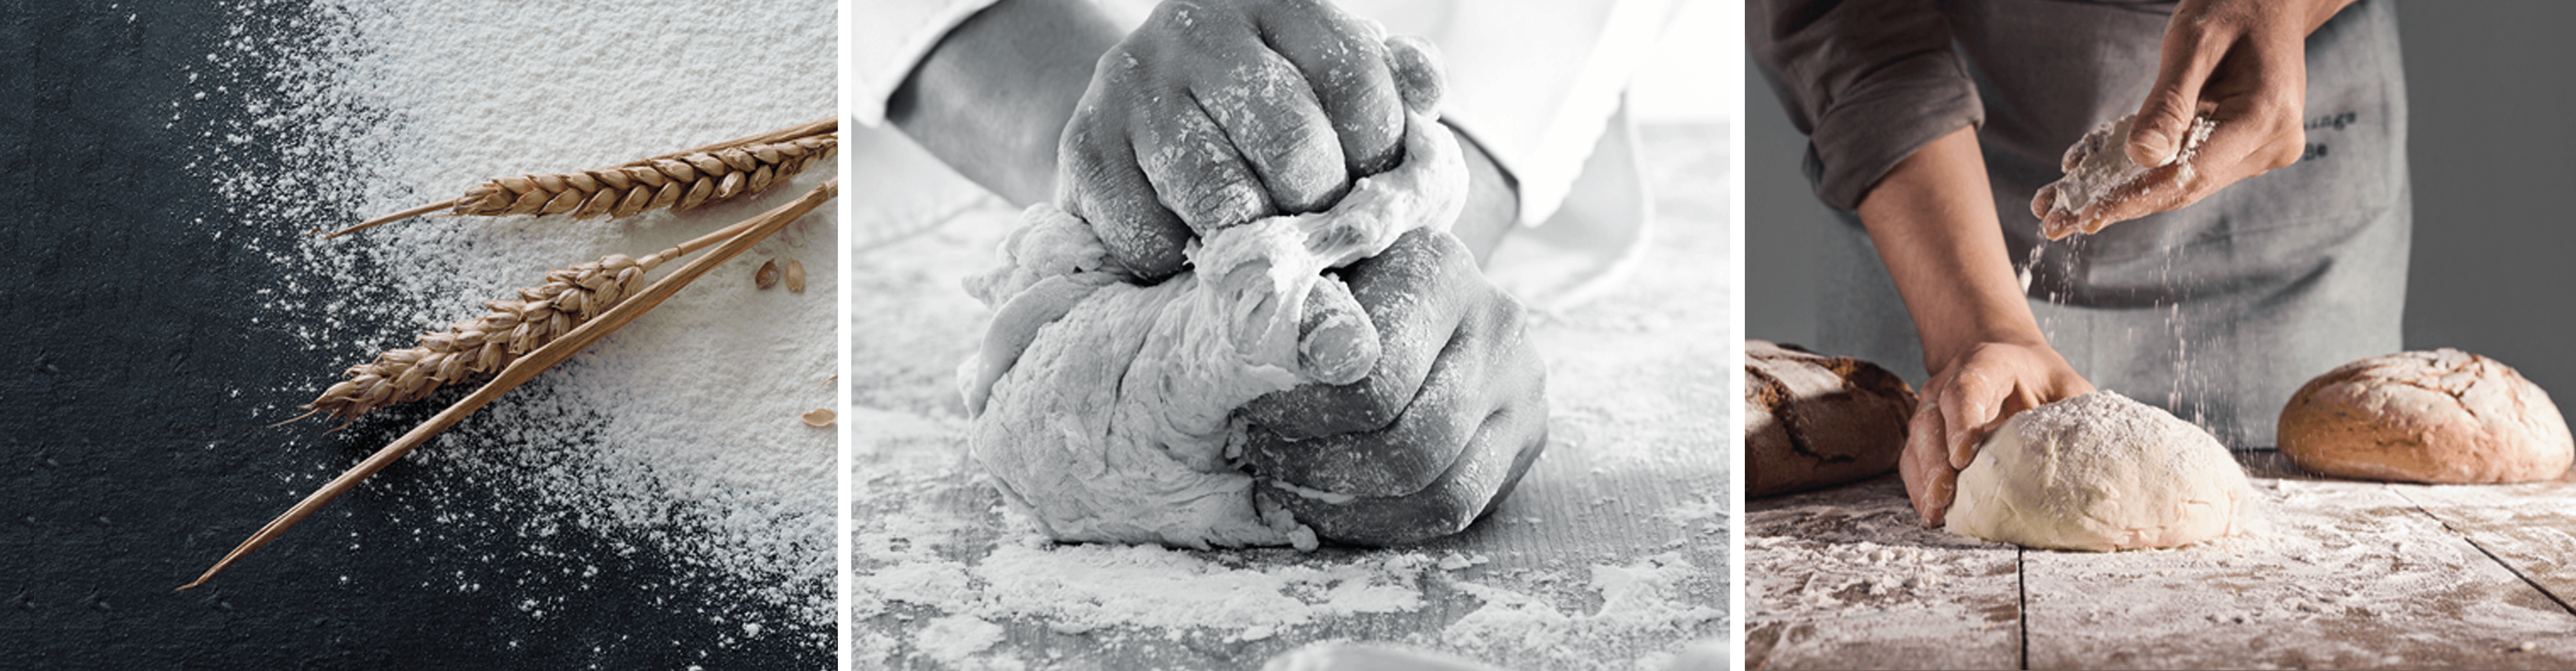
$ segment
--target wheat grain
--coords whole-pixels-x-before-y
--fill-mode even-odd
[[[838,179],[827,180],[795,201],[654,255],[666,260],[722,243],[706,255],[686,263],[666,277],[635,289],[590,321],[513,361],[483,386],[347,470],[269,522],[190,583],[178,587],[181,591],[201,585],[250,553],[271,542],[333,500],[487,404],[662,303],[676,292],[837,195]]]
[[[642,286],[644,274],[679,254],[678,247],[637,259],[620,254],[548,272],[545,284],[518,290],[518,299],[485,302],[489,312],[478,319],[455,323],[449,330],[421,335],[418,346],[384,352],[373,361],[346,369],[346,378],[303,407],[349,421],[385,404],[420,400],[441,386],[500,371],[515,359],[542,346],[610,308]]]
[[[494,179],[467,191],[451,209],[455,214],[471,216],[545,215],[568,214],[576,220],[604,216],[620,218],[667,207],[679,211],[758,191],[802,171],[817,161],[829,159],[837,149],[837,134],[832,134],[654,160],[644,164],[552,175],[531,175]]]
[[[577,220],[598,217],[622,218],[665,207],[678,211],[767,189],[823,161],[831,160],[837,153],[837,119],[825,120],[599,169],[567,173],[496,178],[471,188],[461,197],[373,219],[327,235],[334,238],[390,222],[443,211],[459,216],[487,216],[568,214]]]

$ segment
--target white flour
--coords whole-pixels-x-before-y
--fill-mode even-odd
[[[2015,639],[2028,636],[2031,666],[2099,666],[2109,659],[2150,666],[2263,668],[2426,664],[2427,656],[2540,642],[2531,651],[2562,656],[2572,649],[2564,634],[2565,612],[2398,495],[2424,489],[2355,482],[2257,479],[2254,487],[2269,515],[2249,533],[2174,549],[2095,553],[2022,550],[1921,528],[1893,477],[1869,483],[1781,499],[1747,515],[1748,628],[1756,661],[1791,667],[1831,660],[1855,664],[1853,649],[2013,653]],[[1960,661],[1916,658],[1927,666]]]
[[[233,215],[262,225],[258,240],[228,240],[305,271],[244,304],[294,327],[314,361],[307,388],[248,390],[265,401],[250,419],[281,420],[337,377],[339,368],[481,312],[480,304],[541,282],[545,271],[619,252],[640,257],[797,197],[836,171],[826,166],[743,201],[617,220],[433,218],[396,223],[342,240],[307,239],[299,234],[452,197],[487,177],[593,168],[819,119],[836,113],[836,3],[633,2],[609,8],[566,0],[291,4],[250,0],[226,5],[233,41],[188,68],[200,89],[173,103],[173,124],[213,117],[232,150],[192,157],[190,166],[224,194]],[[802,425],[797,415],[833,402],[837,223],[828,205],[711,273],[654,310],[406,458],[424,473],[393,496],[421,509],[414,529],[379,529],[352,541],[516,535],[521,551],[458,570],[446,590],[680,589],[723,596],[715,603],[670,605],[702,616],[729,640],[790,636],[818,647],[832,643],[834,432]],[[591,584],[601,559],[549,548],[548,539],[570,526],[617,549],[670,561],[671,585]],[[801,260],[816,291],[755,291],[751,271],[768,259]],[[427,415],[380,411],[356,431],[388,435]],[[505,501],[506,515],[446,503],[467,493]],[[519,604],[531,619],[567,616],[541,597]],[[314,450],[321,469],[343,467],[347,452]]]
[[[1710,299],[1730,272],[1705,265],[1723,251],[1722,204],[1672,200],[1663,214],[1671,225],[1628,285],[1569,315],[1536,315],[1530,332],[1550,366],[1550,447],[1505,506],[1465,534],[1401,551],[1324,547],[1311,555],[1283,549],[1201,552],[1150,547],[1050,545],[1008,508],[965,455],[967,421],[956,390],[954,362],[974,352],[991,313],[965,294],[961,279],[988,266],[1019,210],[998,203],[888,131],[867,131],[850,137],[852,269],[851,356],[853,474],[853,655],[856,668],[935,669],[1254,668],[1273,656],[1317,641],[1369,641],[1440,652],[1516,669],[1664,669],[1690,641],[1723,635],[1728,501],[1716,437],[1730,430],[1713,409],[1727,403],[1720,353],[1728,307]],[[1665,167],[1683,178],[1705,176],[1706,164]],[[1699,146],[1707,137],[1683,135],[1662,146]],[[954,646],[932,632],[974,636]],[[1724,193],[1686,185],[1668,194]]]

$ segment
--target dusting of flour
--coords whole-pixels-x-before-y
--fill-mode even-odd
[[[1699,186],[1721,179],[1723,129],[1645,129],[1652,147],[1713,148],[1708,154],[1673,153],[1656,162],[1665,225],[1634,278],[1597,302],[1564,314],[1535,314],[1530,332],[1548,363],[1552,406],[1548,451],[1502,508],[1466,532],[1410,548],[1371,551],[1330,545],[1310,554],[1284,548],[1200,551],[1148,546],[1052,544],[1006,503],[965,452],[969,421],[956,388],[954,362],[973,353],[992,313],[965,293],[961,280],[990,265],[1019,213],[954,175],[891,131],[860,131],[848,138],[852,295],[849,412],[843,419],[852,432],[851,658],[856,668],[928,669],[1257,668],[1275,656],[1321,641],[1362,641],[1429,650],[1513,669],[1666,669],[1693,640],[1724,639],[1729,507],[1719,438],[1730,431],[1714,408],[1727,407],[1720,351],[1729,307],[1707,299],[1723,286],[1707,260],[1724,257],[1723,204],[1700,201],[1726,192]]]
[[[171,124],[203,124],[222,150],[188,158],[190,168],[219,189],[231,215],[261,227],[254,239],[228,240],[301,272],[251,301],[264,320],[287,321],[316,364],[301,388],[248,390],[243,396],[267,399],[256,419],[281,420],[338,376],[338,369],[480,313],[482,303],[541,282],[546,271],[618,252],[640,257],[799,196],[835,171],[817,168],[760,196],[682,213],[659,212],[617,221],[546,218],[429,218],[396,224],[337,241],[300,234],[452,197],[487,177],[595,168],[834,115],[836,4],[827,0],[774,3],[626,2],[608,8],[567,0],[336,2],[241,1],[224,4],[231,41],[185,67],[197,89],[172,103]],[[729,641],[786,637],[822,650],[833,643],[834,434],[798,423],[797,414],[832,403],[836,320],[833,292],[755,291],[751,271],[766,259],[801,260],[816,287],[836,287],[837,224],[829,208],[803,218],[598,344],[495,403],[405,460],[418,474],[395,496],[420,510],[412,529],[375,529],[351,542],[509,537],[516,552],[457,570],[451,580],[408,588],[554,593],[595,588],[710,594],[714,603],[670,603],[675,612],[696,613]],[[669,585],[589,584],[609,558],[565,550],[554,537],[571,528],[602,540],[610,552],[668,562]],[[454,389],[415,406],[376,413],[344,434],[352,450],[371,450],[458,396]],[[567,616],[545,597],[520,604],[530,619]],[[345,452],[315,449],[315,459],[336,470]],[[287,476],[301,488],[312,474]]]

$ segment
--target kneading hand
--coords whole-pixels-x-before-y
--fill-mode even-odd
[[[1987,436],[2013,415],[2051,402],[2093,391],[2093,387],[2048,345],[1989,342],[1970,347],[1930,378],[1924,386],[1898,464],[1912,504],[1927,526],[1941,525],[1954,498],[1958,471],[1968,466]]]
[[[1439,71],[1427,46],[1414,38],[1384,39],[1377,25],[1315,0],[1175,0],[1161,4],[1144,24],[1103,55],[1061,139],[1059,202],[1070,212],[1097,226],[1114,257],[1138,277],[1157,282],[1183,269],[1183,249],[1190,237],[1266,216],[1324,211],[1347,192],[1354,178],[1387,170],[1401,161],[1406,108],[1430,110],[1440,95]]]
[[[2041,189],[2031,203],[2031,212],[2042,219],[2042,231],[2053,240],[2078,232],[2095,233],[2112,224],[2190,205],[2238,181],[2296,163],[2304,152],[2305,37],[2352,0],[2185,0],[2175,10],[2164,36],[2157,78],[2123,143],[2128,160],[2152,169],[2075,212],[2053,211],[2054,189]],[[2196,118],[2215,122],[2206,139],[2184,162],[2170,160],[2184,151]]]
[[[1259,397],[1241,411],[1251,425],[1243,456],[1264,481],[1256,495],[1291,511],[1326,540],[1381,546],[1418,541],[1460,531],[1505,497],[1545,445],[1544,367],[1524,333],[1522,306],[1484,279],[1465,247],[1447,233],[1427,229],[1408,232],[1383,254],[1353,264],[1340,273],[1377,331],[1382,351],[1368,377],[1345,385],[1313,383]]]

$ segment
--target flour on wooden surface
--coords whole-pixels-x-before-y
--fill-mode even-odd
[[[259,224],[257,239],[229,240],[302,272],[246,303],[292,327],[315,362],[306,388],[261,390],[257,419],[282,419],[337,377],[339,368],[481,312],[480,303],[541,282],[545,271],[613,253],[643,255],[743,219],[797,196],[834,172],[818,168],[761,196],[676,214],[663,211],[614,222],[557,218],[423,218],[328,242],[300,234],[455,196],[488,177],[600,167],[835,115],[835,3],[624,2],[612,10],[570,0],[358,3],[242,1],[226,4],[232,40],[188,67],[201,89],[173,106],[172,123],[206,122],[223,129],[232,149],[190,158],[190,167],[219,188],[232,216]],[[836,316],[831,293],[754,292],[751,268],[767,257],[804,261],[817,287],[836,286],[837,228],[829,207],[798,222],[405,459],[425,473],[394,495],[423,510],[416,529],[384,529],[370,539],[519,536],[525,550],[459,571],[436,589],[674,589],[719,596],[716,603],[675,604],[739,638],[795,637],[818,647],[832,644],[834,433],[799,423],[798,414],[832,401]],[[600,568],[547,543],[565,527],[585,529],[623,554],[643,553],[673,563],[669,585],[592,584]],[[447,502],[469,491],[512,508],[501,516]],[[534,598],[521,605],[530,619],[567,615]],[[409,423],[373,417],[357,431],[399,431],[372,425]],[[316,450],[317,461],[340,462],[345,452]]]

